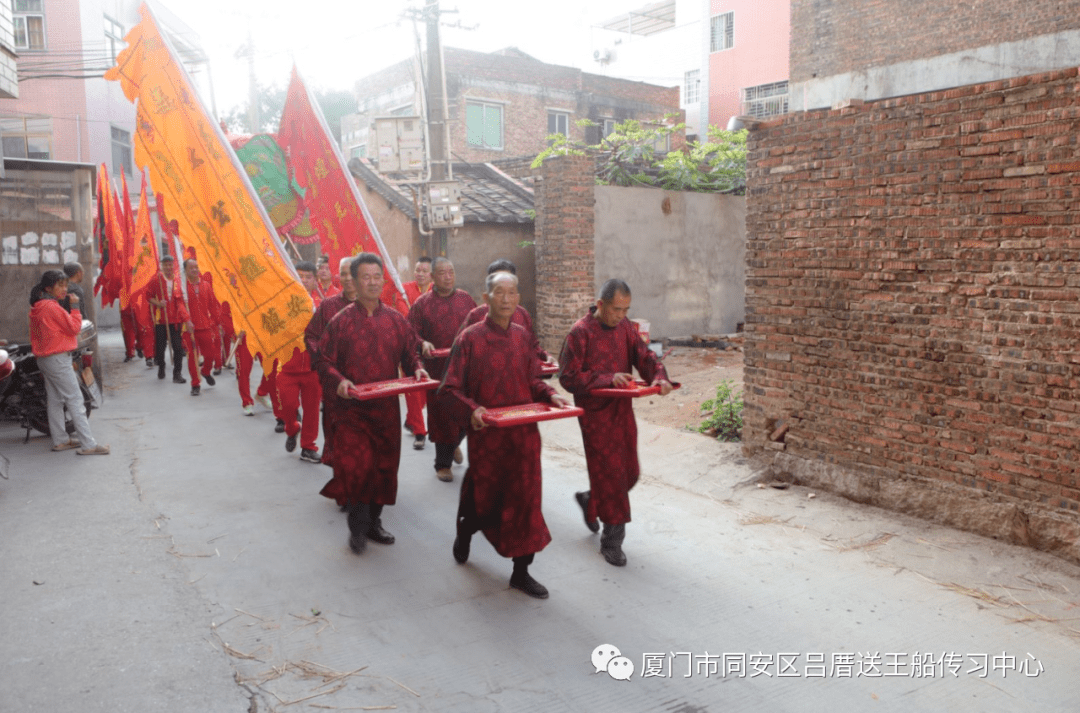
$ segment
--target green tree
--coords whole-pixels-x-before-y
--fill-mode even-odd
[[[684,147],[673,151],[660,151],[657,147],[669,145],[671,139],[685,128],[685,124],[668,124],[670,115],[663,120],[646,122],[630,120],[617,124],[612,132],[598,144],[589,145],[561,134],[549,135],[550,145],[531,163],[534,168],[539,167],[549,157],[563,155],[590,155],[597,159],[597,183],[604,185],[637,186],[655,186],[670,190],[705,192],[743,192],[745,188],[746,150],[746,130],[732,132],[712,127],[708,131],[709,140],[705,142],[691,142]],[[579,126],[595,126],[588,119],[577,122]]]
[[[248,134],[277,132],[287,95],[287,89],[280,87],[276,84],[264,85],[256,83],[260,121],[260,128],[256,131],[252,129],[248,110],[250,102],[237,105],[224,114],[222,118],[229,130],[235,133],[244,133]],[[342,116],[357,112],[357,103],[353,94],[346,90],[322,90],[316,89],[314,93],[336,143],[340,144],[340,125]]]

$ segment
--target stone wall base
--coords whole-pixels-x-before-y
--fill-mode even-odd
[[[786,453],[759,454],[753,457],[753,464],[764,471],[763,479],[779,480],[831,492],[854,501],[902,513],[1013,544],[1027,546],[1056,555],[1080,565],[1080,522],[1032,503],[1020,501],[1000,493],[984,492],[942,481],[912,477],[886,479],[841,466],[813,461]]]

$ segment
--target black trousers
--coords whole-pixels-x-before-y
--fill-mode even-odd
[[[478,531],[482,530],[485,525],[484,521],[478,516],[475,506],[475,497],[472,480],[467,477],[463,480],[459,498],[459,505],[457,515],[457,529],[459,537],[469,538]],[[534,562],[535,552],[530,554],[512,558],[515,571],[525,570]]]
[[[174,376],[182,373],[183,360],[186,355],[183,345],[180,330],[181,324],[155,324],[155,365],[165,365],[165,351],[167,342],[172,344],[172,360]]]
[[[455,450],[459,447],[466,434],[465,429],[462,429],[458,435],[456,442],[447,444],[445,443],[435,443],[435,469],[438,470],[451,468],[453,464],[453,458]]]

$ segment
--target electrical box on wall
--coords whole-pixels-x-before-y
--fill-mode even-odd
[[[460,185],[455,181],[442,181],[427,183],[428,215],[429,227],[433,229],[460,227],[464,224],[461,208],[461,198]]]
[[[375,159],[379,171],[383,173],[394,172],[421,172],[424,168],[423,128],[420,117],[414,116],[376,117],[372,123],[368,146],[374,146],[374,151],[368,151]]]

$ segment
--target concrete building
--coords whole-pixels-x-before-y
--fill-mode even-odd
[[[17,52],[15,42],[15,28],[13,16],[13,5],[5,2],[0,4],[0,99],[18,98],[18,82],[16,72],[16,66]]]
[[[708,77],[706,91],[709,103],[708,114],[710,124],[724,128],[732,116],[743,115],[765,118],[782,114],[788,110],[790,23],[790,0],[711,0],[708,28]]]
[[[703,42],[705,25],[702,0],[663,0],[617,14],[591,28],[591,41],[587,56],[582,58],[580,65],[593,67],[595,72],[606,76],[680,87],[680,107],[685,113],[687,138],[702,135],[701,129],[707,122],[707,106],[702,89],[708,82],[702,71],[706,58]]]
[[[731,116],[742,115],[764,118],[788,112],[788,75],[790,31],[790,0],[662,0],[615,15],[593,28],[592,58],[602,75],[681,85],[680,106],[686,113],[687,134],[706,138],[705,126],[726,127]]]
[[[125,98],[118,83],[101,78],[124,46],[123,37],[140,18],[137,9],[142,0],[17,0],[1,3],[13,9],[15,51],[19,52],[18,98],[0,98],[0,130],[3,134],[3,156],[8,157],[96,164],[104,162],[115,176],[121,169],[133,178],[134,105]],[[206,59],[199,46],[198,35],[161,4],[150,1],[150,5],[192,76],[206,76]],[[0,91],[4,85],[3,62],[0,58]],[[0,13],[0,37],[6,17]]]
[[[450,151],[455,160],[481,163],[521,156],[534,156],[548,146],[547,135],[562,132],[573,138],[596,144],[615,123],[629,119],[657,120],[672,112],[678,114],[676,122],[682,121],[679,86],[666,87],[588,73],[576,68],[547,64],[512,48],[493,53],[488,53],[445,47],[444,56],[450,123]],[[414,60],[409,58],[356,82],[359,116],[343,120],[343,151],[351,157],[369,157],[368,128],[373,118],[388,115],[422,115]],[[586,117],[597,124],[584,130],[575,123]]]

